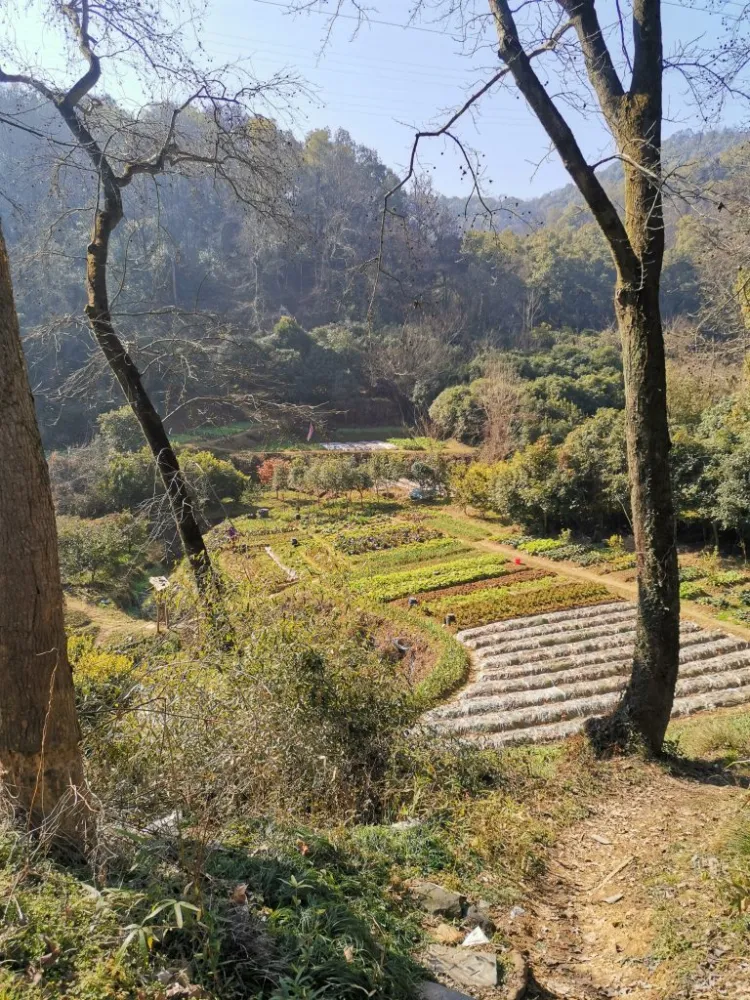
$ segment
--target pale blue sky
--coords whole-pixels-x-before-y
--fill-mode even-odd
[[[388,21],[398,25],[408,21],[408,4],[401,0],[370,0],[371,20],[352,38],[354,22],[340,19],[323,49],[328,18],[315,13],[290,16],[287,5],[291,0],[210,0],[210,13],[200,37],[204,48],[218,62],[247,57],[260,78],[286,68],[297,72],[312,88],[318,99],[300,103],[294,118],[297,133],[324,126],[346,128],[357,141],[376,148],[385,162],[398,171],[407,162],[414,129],[443,121],[443,114],[458,107],[475,86],[492,74],[498,62],[488,50],[468,57],[444,25],[432,23],[400,27],[375,22]],[[487,192],[528,198],[568,182],[567,174],[554,155],[549,155],[547,138],[513,90],[496,90],[483,97],[475,123],[467,119],[457,131],[468,145],[485,154]],[[690,9],[680,2],[663,0],[667,50],[678,40],[711,39],[721,30],[722,18],[713,13]],[[432,173],[436,186],[447,194],[468,193],[468,184],[460,178],[458,160],[450,143],[435,139],[422,145],[421,166]],[[668,88],[668,132],[701,125],[683,97],[683,85],[676,80]],[[573,123],[586,152],[597,159],[608,152],[608,140],[600,122],[575,116]],[[21,39],[31,56],[43,45],[47,62],[52,40],[33,23],[21,28]],[[745,121],[744,108],[729,107],[723,121],[733,125]],[[721,7],[728,16],[740,7],[738,0],[723,0]],[[611,0],[598,3],[605,24]]]

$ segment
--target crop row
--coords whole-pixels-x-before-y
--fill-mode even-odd
[[[256,535],[266,536],[289,533],[295,527],[292,523],[268,517],[264,518],[242,516],[233,521],[234,528],[242,535],[252,536],[254,541]],[[228,538],[226,525],[221,525],[211,533],[223,541]]]
[[[464,556],[472,551],[470,547],[457,539],[445,538],[435,538],[422,543],[414,543],[395,548],[353,557],[351,564],[353,576],[362,576],[404,569],[410,566],[417,566],[432,562],[444,561],[452,557]]]
[[[507,619],[562,610],[568,608],[610,601],[612,597],[603,585],[593,582],[566,581],[556,577],[549,577],[540,581],[536,580],[508,587],[475,591],[469,594],[442,598],[426,603],[423,608],[436,617],[442,617],[450,613],[455,615],[458,628],[465,629]]]
[[[458,517],[444,513],[428,514],[430,523],[436,528],[450,536],[471,541],[478,541],[485,540],[497,534],[497,526],[480,520]]]
[[[391,601],[412,594],[431,591],[463,583],[468,583],[501,575],[512,570],[503,556],[488,555],[471,558],[458,559],[431,567],[425,567],[357,579],[352,582],[352,590],[380,601]]]
[[[351,556],[395,548],[405,545],[417,544],[439,538],[443,534],[438,530],[423,524],[413,523],[398,523],[339,533],[333,544],[337,550]]]
[[[556,538],[539,537],[527,535],[505,536],[503,542],[531,555],[541,555],[553,561],[569,561],[585,567],[596,566],[604,573],[611,573],[635,567],[635,556],[631,553],[625,552],[620,545],[613,545],[609,543],[594,543],[574,542],[563,536]]]

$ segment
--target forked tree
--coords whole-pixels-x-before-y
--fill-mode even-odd
[[[55,518],[49,478],[21,343],[4,238],[0,228],[0,511],[0,760],[2,786],[34,829],[47,828],[52,835],[82,847],[93,828],[93,815],[89,807],[85,783],[71,669],[67,653]]]
[[[615,311],[623,347],[627,438],[633,526],[637,556],[638,604],[637,629],[631,678],[619,707],[609,720],[596,722],[594,737],[604,745],[629,742],[634,735],[649,751],[660,752],[673,705],[679,658],[679,587],[674,515],[669,472],[670,437],[667,419],[665,353],[659,298],[665,239],[663,206],[665,179],[662,163],[663,77],[667,67],[685,76],[691,97],[715,105],[725,93],[745,97],[740,81],[749,59],[743,26],[748,9],[740,4],[722,24],[729,36],[718,40],[715,50],[686,39],[668,60],[664,53],[661,0],[625,0],[611,4],[592,0],[537,0],[512,4],[507,0],[417,0],[409,15],[432,17],[456,26],[476,49],[490,42],[490,31],[496,36],[500,67],[442,126],[415,134],[408,171],[387,198],[382,223],[390,212],[389,200],[415,176],[418,148],[423,139],[446,137],[459,149],[482,200],[476,164],[453,127],[494,88],[514,85],[539,121],[606,238],[616,268]],[[588,161],[574,133],[572,109],[584,113],[596,106],[611,135],[615,152],[596,164]],[[598,167],[619,160],[624,174],[624,207],[620,208],[596,175]],[[705,0],[711,13],[722,14],[721,0]],[[298,9],[316,6],[314,0],[298,0]],[[366,8],[352,0],[360,17],[366,19]],[[334,20],[346,1],[338,0]]]
[[[59,115],[73,139],[72,147],[85,157],[97,185],[90,239],[86,248],[86,316],[95,339],[135,415],[154,458],[175,523],[199,590],[205,594],[214,577],[191,491],[160,416],[146,388],[142,375],[117,331],[111,307],[108,279],[112,236],[124,217],[123,191],[139,176],[156,177],[169,170],[208,169],[218,182],[227,184],[240,200],[271,213],[282,166],[279,135],[269,119],[256,115],[251,106],[258,97],[289,92],[289,81],[278,77],[261,86],[245,76],[239,67],[207,71],[196,65],[184,45],[179,27],[166,17],[167,4],[155,6],[142,0],[124,0],[115,4],[83,0],[50,0],[42,5],[53,25],[58,22],[87,68],[69,87],[55,86],[35,71],[12,72],[0,64],[0,83],[19,85],[37,92]],[[106,62],[143,74],[179,95],[180,103],[170,108],[161,103],[148,105],[144,114],[129,118],[94,96]],[[0,47],[0,63],[8,57],[7,44]]]
[[[660,752],[672,709],[679,662],[679,583],[674,514],[669,471],[670,440],[667,411],[665,357],[659,298],[665,239],[662,184],[663,50],[660,0],[632,0],[632,67],[628,84],[623,84],[605,40],[594,0],[563,0],[556,4],[567,18],[548,39],[552,47],[571,30],[575,32],[587,74],[624,168],[624,212],[618,211],[580,147],[571,128],[535,68],[508,0],[490,0],[498,37],[500,59],[545,130],[607,239],[616,268],[615,310],[622,342],[626,401],[626,427],[633,527],[637,557],[638,612],[632,673],[624,696],[611,722],[613,728],[605,742],[620,741],[636,734],[652,752]]]

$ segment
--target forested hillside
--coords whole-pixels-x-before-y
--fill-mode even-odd
[[[473,359],[489,348],[533,349],[532,330],[603,330],[613,323],[613,266],[603,238],[570,186],[533,201],[489,200],[490,216],[479,205],[442,197],[425,177],[393,198],[381,248],[380,233],[383,198],[399,179],[377,156],[344,132],[313,132],[300,142],[269,125],[276,164],[283,174],[284,199],[271,204],[262,190],[245,196],[194,165],[158,178],[138,177],[127,190],[126,221],[114,241],[112,271],[117,319],[170,425],[176,430],[204,422],[222,423],[262,413],[261,420],[304,428],[308,416],[293,406],[313,406],[343,421],[356,407],[360,424],[424,420],[432,400],[449,384],[470,380]],[[120,404],[83,324],[83,260],[97,187],[47,111],[21,91],[0,94],[0,115],[22,114],[24,129],[9,129],[1,154],[7,237],[14,254],[20,316],[47,447],[62,447],[89,439],[98,414]],[[668,250],[663,279],[663,306],[666,317],[699,332],[702,344],[731,345],[744,326],[734,278],[744,258],[737,245],[745,221],[742,179],[749,157],[745,133],[725,131],[705,134],[679,133],[666,143],[665,160],[674,168],[667,214]],[[615,164],[602,169],[602,180],[617,199],[622,170]],[[129,121],[124,110],[108,103],[97,110],[107,124]]]

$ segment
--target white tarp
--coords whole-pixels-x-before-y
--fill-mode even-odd
[[[324,443],[320,446],[326,450],[330,451],[347,452],[367,452],[383,450],[395,450],[396,446],[392,443],[381,441],[363,441],[361,442],[332,442]]]

